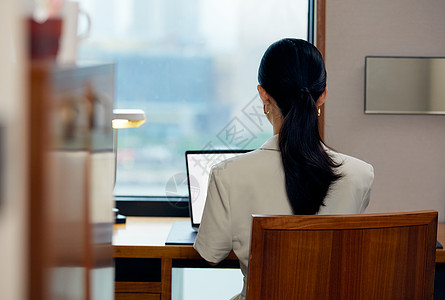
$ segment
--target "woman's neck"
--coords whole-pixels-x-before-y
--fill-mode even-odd
[[[280,114],[280,116],[274,117],[271,122],[273,127],[273,135],[279,134],[280,131],[283,124],[283,118]]]

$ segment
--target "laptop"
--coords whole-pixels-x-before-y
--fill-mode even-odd
[[[186,151],[185,155],[189,196],[189,202],[190,222],[178,221],[174,223],[170,231],[166,244],[193,244],[199,227],[201,222],[205,204],[210,173],[213,166],[223,161],[237,156],[252,150],[200,150],[198,151]]]

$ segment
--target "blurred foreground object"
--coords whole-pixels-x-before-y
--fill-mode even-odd
[[[114,91],[114,66],[110,64],[94,64],[65,67],[58,66],[52,61],[33,61],[30,69],[29,126],[30,169],[29,184],[30,247],[29,252],[30,269],[28,278],[30,286],[28,298],[33,300],[70,299],[113,299],[113,282],[114,274],[112,245],[113,205],[113,169],[114,165],[113,142],[113,132],[111,126]]]
[[[38,22],[33,19],[28,19],[28,32],[29,36],[28,40],[29,46],[29,54],[32,59],[55,59],[57,55],[59,48],[59,41],[61,36],[62,30],[62,18],[51,18],[42,23]]]
[[[84,40],[88,38],[91,28],[91,19],[88,13],[80,8],[79,2],[75,1],[68,1],[65,5],[62,13],[63,17],[63,28],[62,35],[60,43],[60,50],[57,57],[57,61],[62,64],[75,64],[77,60],[78,48],[79,43]],[[86,26],[81,33],[78,32],[79,22],[80,15],[81,17],[82,15],[86,22]]]
[[[29,54],[32,59],[55,59],[59,49],[59,43],[62,33],[63,21],[61,17],[61,12],[64,5],[64,0],[33,0],[30,4],[31,13],[29,11],[28,26],[28,40]]]

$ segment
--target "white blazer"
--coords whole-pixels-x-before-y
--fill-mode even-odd
[[[232,249],[240,261],[241,270],[244,276],[244,287],[242,293],[232,299],[244,299],[247,287],[247,275],[251,236],[252,214],[265,214],[288,215],[293,213],[286,192],[284,174],[278,142],[278,135],[274,135],[262,145],[259,149],[222,162],[213,168],[210,176],[207,197],[202,220],[194,247],[206,261],[217,263],[223,260]],[[358,159],[326,149],[335,162],[343,164],[337,169],[344,176],[331,186],[324,201],[325,205],[320,208],[319,214],[356,214],[364,212],[369,202],[370,191],[373,183],[374,171],[372,166]]]

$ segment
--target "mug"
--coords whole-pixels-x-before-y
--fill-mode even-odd
[[[83,10],[79,6],[79,2],[75,1],[66,1],[63,12],[63,23],[62,36],[59,54],[58,55],[58,62],[62,64],[75,64],[77,58],[78,44],[89,36],[91,27],[91,19],[89,15]],[[82,15],[86,18],[87,24],[86,28],[84,33],[78,34],[78,20],[80,15]]]
[[[50,18],[43,22],[37,22],[32,18],[28,18],[28,31],[29,29],[28,43],[30,58],[33,59],[47,59],[54,60],[58,55],[60,48],[60,39],[62,31],[63,22],[61,18]]]

